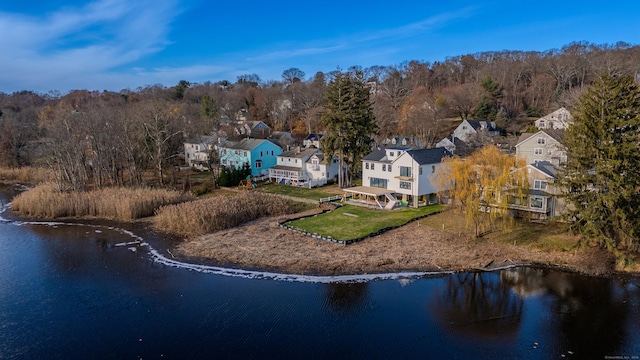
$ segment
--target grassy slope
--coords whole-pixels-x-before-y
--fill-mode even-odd
[[[405,224],[415,218],[428,214],[442,210],[443,206],[435,205],[416,209],[412,208],[407,208],[393,211],[373,210],[350,205],[346,205],[334,211],[316,216],[289,222],[288,225],[309,232],[331,237],[340,240],[349,240],[363,237],[376,232],[383,228],[399,226]]]

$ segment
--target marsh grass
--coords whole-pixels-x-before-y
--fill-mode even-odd
[[[37,184],[48,181],[53,179],[51,173],[48,169],[40,167],[31,167],[9,168],[4,168],[0,167],[0,182],[11,183],[20,183]]]
[[[193,237],[231,228],[241,224],[261,217],[282,215],[294,213],[300,211],[305,205],[285,199],[277,195],[246,191],[233,196],[220,195],[179,204],[164,206],[157,211],[157,215],[154,219],[155,226],[160,230],[186,237]]]
[[[99,190],[80,192],[60,192],[54,183],[43,183],[15,197],[12,202],[12,209],[23,216],[50,219],[66,217],[94,217],[114,220],[129,221],[153,215],[156,209],[163,205],[179,203],[193,198],[176,191],[160,189],[139,188],[135,189],[127,188],[107,188]]]

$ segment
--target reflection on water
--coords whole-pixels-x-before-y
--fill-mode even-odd
[[[519,268],[490,273],[464,273],[396,280],[360,281],[365,277],[319,278],[247,274],[239,270],[192,267],[195,271],[166,265],[148,250],[170,247],[168,240],[138,229],[132,234],[129,229],[91,224],[34,224],[0,221],[0,359],[43,358],[335,358],[562,358],[596,358],[640,355],[640,280],[597,279],[545,269]],[[11,196],[0,190],[0,205],[8,203]],[[150,242],[150,247],[139,244],[119,245],[139,241]],[[308,282],[289,282],[294,278]]]
[[[498,273],[459,273],[448,277],[446,283],[436,294],[433,308],[436,312],[436,317],[444,329],[458,336],[469,336],[481,338],[502,338],[515,336],[519,328],[523,309],[523,302],[521,298],[512,292],[509,284],[502,281]]]

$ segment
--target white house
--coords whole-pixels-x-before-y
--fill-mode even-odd
[[[269,170],[269,179],[280,184],[309,187],[321,186],[326,184],[328,180],[333,178],[337,175],[338,167],[337,157],[330,159],[325,159],[325,157],[317,148],[303,148],[297,147],[292,150],[284,152],[277,156],[277,160],[276,165]]]
[[[321,142],[320,142],[323,135],[324,134],[318,133],[310,133],[303,141],[303,146],[306,148],[312,147],[312,146],[318,149],[322,148],[321,147]]]
[[[343,189],[346,193],[351,193],[353,201],[374,205],[380,208],[393,208],[397,202],[416,207],[437,202],[436,193],[442,190],[439,186],[436,177],[443,158],[452,155],[449,151],[444,148],[416,149],[399,148],[386,148],[375,150],[362,159],[362,176],[363,186]]]
[[[213,151],[215,143],[215,136],[200,136],[184,142],[184,153],[185,161],[188,166],[202,170],[207,168],[207,164],[209,160],[209,155],[211,151]]]
[[[568,110],[563,107],[551,113],[540,118],[535,121],[535,125],[537,129],[553,129],[566,130],[573,122],[573,118]]]
[[[547,161],[555,165],[566,163],[567,159],[566,148],[562,143],[564,136],[564,130],[541,130],[535,133],[523,133],[515,147],[517,157],[525,160],[527,164],[532,164],[539,161]]]
[[[309,187],[313,187],[326,185],[328,181],[337,177],[339,169],[338,157],[334,156],[331,158],[318,151],[306,161],[306,168],[309,179]]]
[[[500,134],[500,130],[496,127],[495,123],[484,120],[479,120],[463,120],[453,132],[453,137],[460,139],[464,141],[468,141],[471,137],[478,134],[482,131],[484,131],[490,136],[496,136]]]

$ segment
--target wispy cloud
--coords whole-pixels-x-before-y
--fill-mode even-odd
[[[4,49],[11,49],[0,56],[0,90],[9,89],[15,90],[15,83],[24,84],[30,91],[55,90],[50,88],[43,90],[43,85],[59,84],[61,89],[79,88],[95,84],[94,78],[108,78],[107,74],[115,68],[132,62],[162,49],[169,44],[168,34],[171,21],[179,12],[171,1],[155,1],[99,0],[88,4],[81,8],[67,8],[46,16],[38,17],[7,13],[0,13],[0,46]],[[112,85],[116,77],[104,85]]]
[[[337,38],[323,39],[314,39],[307,42],[276,44],[270,44],[270,47],[279,49],[267,51],[261,54],[246,56],[245,61],[256,64],[277,61],[295,60],[311,56],[331,54],[335,57],[327,57],[331,61],[339,61],[341,57],[352,59],[358,54],[371,54],[374,47],[376,54],[390,54],[398,51],[398,46],[395,42],[431,34],[439,28],[449,26],[463,20],[474,17],[477,7],[467,7],[460,10],[438,14],[416,22],[397,27],[384,29],[373,32],[362,32],[351,34]]]

